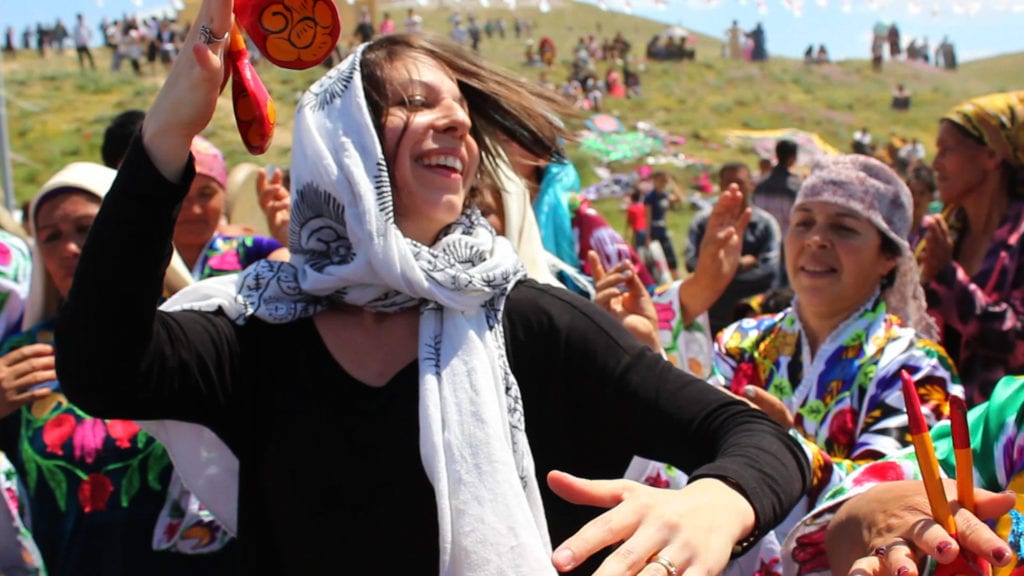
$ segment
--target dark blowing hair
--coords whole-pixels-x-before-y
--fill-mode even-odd
[[[542,159],[563,159],[560,141],[571,139],[571,134],[558,117],[575,115],[574,110],[556,93],[539,85],[521,80],[486,64],[476,55],[447,39],[427,34],[391,34],[373,41],[363,52],[361,65],[363,82],[370,114],[378,135],[382,135],[388,107],[388,87],[390,76],[403,59],[413,54],[419,54],[435,60],[451,71],[467,104],[472,125],[471,134],[480,146],[482,168],[493,173],[495,163],[501,156],[497,148],[506,137],[533,156]]]
[[[104,165],[110,168],[117,169],[127,151],[132,140],[141,127],[146,113],[142,110],[132,109],[121,113],[114,117],[105,130],[101,150],[101,155]]]

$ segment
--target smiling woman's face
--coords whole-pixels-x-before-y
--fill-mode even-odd
[[[406,236],[427,245],[432,244],[441,230],[460,216],[480,162],[479,148],[470,133],[471,123],[466,103],[451,72],[435,60],[419,54],[411,54],[395,64],[388,83],[388,107],[384,124],[384,152],[390,167],[397,225]]]
[[[47,200],[36,209],[35,226],[35,237],[41,258],[49,276],[61,297],[66,297],[71,287],[74,275],[84,243],[99,210],[100,200],[90,193],[79,191],[60,192]]]
[[[794,207],[785,241],[786,266],[791,285],[801,305],[801,311],[829,316],[852,312],[866,303],[882,280],[896,266],[896,259],[882,251],[882,236],[876,226],[853,210],[829,202],[811,201],[802,203]]]

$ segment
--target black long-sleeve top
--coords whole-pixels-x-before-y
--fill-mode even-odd
[[[438,563],[437,522],[433,490],[423,470],[418,445],[418,367],[414,361],[381,388],[365,386],[346,373],[325,348],[310,318],[276,325],[253,319],[241,327],[218,313],[156,311],[163,270],[168,260],[175,217],[194,173],[190,165],[179,185],[162,178],[137,139],[100,211],[84,249],[71,293],[61,312],[57,335],[57,369],[66,395],[95,416],[141,419],[173,419],[202,423],[218,434],[240,459],[238,539],[242,555],[241,573],[318,573],[400,569],[414,573],[436,573]],[[525,419],[553,544],[557,545],[602,510],[568,504],[547,489],[545,474],[554,468],[587,478],[620,478],[634,454],[674,464],[693,476],[722,478],[746,496],[756,511],[758,535],[775,526],[802,494],[810,475],[803,451],[769,418],[672,366],[632,338],[609,314],[569,292],[524,280],[510,292],[503,317],[510,363],[523,397]],[[125,262],[133,262],[132,274],[125,274]]]

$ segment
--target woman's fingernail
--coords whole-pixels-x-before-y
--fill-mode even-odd
[[[948,541],[942,541],[936,545],[936,550],[938,554],[942,555],[949,551],[952,547],[952,543]]]
[[[1005,490],[1001,493],[1008,495],[1010,495],[1016,497],[1016,493],[1012,490]]]
[[[908,566],[904,565],[903,565],[896,569],[895,576],[906,576],[906,575],[910,570]]]
[[[553,554],[553,563],[558,567],[560,571],[570,569],[574,567],[574,556],[572,550],[568,548],[558,548]]]
[[[1009,557],[1010,553],[1006,548],[999,547],[992,550],[992,557],[1001,565],[1003,565]]]
[[[743,395],[748,398],[752,399],[756,397],[757,393],[756,386],[748,385],[743,388]]]

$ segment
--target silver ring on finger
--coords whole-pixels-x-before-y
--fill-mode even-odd
[[[648,565],[655,564],[659,565],[664,568],[669,576],[678,576],[679,571],[673,562],[666,557],[660,554],[657,554],[648,559]]]
[[[897,538],[887,544],[874,547],[870,552],[870,554],[880,558],[885,558],[891,550],[897,547],[905,547],[912,551],[913,549],[909,541],[902,538]]]
[[[205,23],[199,27],[198,39],[202,44],[210,45],[225,41],[228,37],[228,33],[226,33],[222,36],[218,37],[214,35],[211,29]]]

